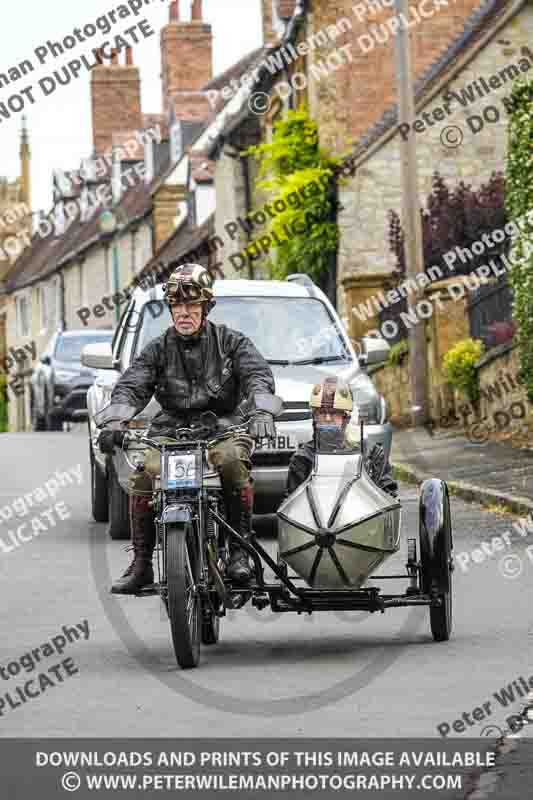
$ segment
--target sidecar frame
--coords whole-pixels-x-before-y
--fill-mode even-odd
[[[214,518],[249,555],[255,565],[255,580],[248,585],[238,585],[226,579],[226,606],[238,608],[248,599],[258,610],[269,606],[274,613],[311,613],[319,611],[338,611],[355,610],[384,613],[389,608],[424,606],[430,607],[431,628],[436,641],[443,641],[449,638],[451,631],[451,575],[453,570],[452,539],[448,488],[444,481],[436,479],[425,480],[421,487],[419,504],[420,518],[420,560],[417,556],[416,539],[408,537],[408,555],[405,574],[370,575],[367,581],[408,580],[408,587],[403,594],[382,593],[378,586],[336,589],[314,588],[296,585],[304,580],[295,576],[289,576],[286,564],[276,562],[259,542],[255,532],[248,541],[242,537],[220,515],[213,511]],[[264,572],[265,563],[280,582],[266,582]],[[219,612],[222,617],[226,608],[222,607]],[[230,605],[233,598],[236,602],[234,606]],[[450,606],[448,620],[448,602]]]

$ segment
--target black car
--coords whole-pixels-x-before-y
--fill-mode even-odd
[[[62,430],[63,421],[77,421],[87,418],[87,391],[94,381],[95,371],[86,367],[81,364],[81,353],[86,344],[112,342],[113,330],[75,330],[55,333],[49,343],[32,375],[31,388],[32,424],[33,430]]]

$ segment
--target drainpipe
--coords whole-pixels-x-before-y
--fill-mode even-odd
[[[61,327],[62,331],[67,331],[66,311],[65,288],[64,272],[61,270],[59,271],[60,287],[60,294],[61,316]]]
[[[246,215],[252,210],[252,200],[250,188],[250,177],[249,166],[247,157],[241,155],[240,158],[242,168],[242,172],[244,184],[245,207]],[[252,281],[255,277],[253,263],[250,261],[248,265],[248,276]],[[251,240],[251,235],[247,231],[246,235],[248,242]]]

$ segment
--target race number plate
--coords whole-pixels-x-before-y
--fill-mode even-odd
[[[279,451],[294,451],[299,447],[295,437],[288,435],[279,435],[273,440],[267,440],[265,439],[257,443],[256,450]]]
[[[169,454],[166,459],[166,466],[164,479],[165,489],[198,488],[201,484],[201,476],[200,461],[196,453],[189,453]]]

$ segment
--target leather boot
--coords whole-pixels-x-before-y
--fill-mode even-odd
[[[133,561],[118,581],[112,585],[111,592],[121,594],[136,594],[145,586],[153,584],[154,580],[154,573],[152,563],[153,552],[155,547],[156,533],[153,512],[149,505],[152,497],[146,496],[139,496],[131,495],[130,500],[130,518],[132,542],[134,554]]]
[[[236,521],[236,529],[244,539],[249,539],[252,532],[253,494],[253,486],[250,481],[239,491],[234,492],[232,507],[230,514],[230,524]],[[228,577],[239,583],[247,583],[254,576],[254,571],[250,564],[250,559],[248,555],[236,542],[230,546],[230,561],[227,572]]]

